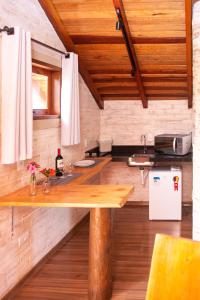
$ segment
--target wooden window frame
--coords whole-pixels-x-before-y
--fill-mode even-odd
[[[32,71],[34,73],[47,76],[48,78],[48,108],[46,109],[33,109],[33,119],[47,119],[60,118],[60,107],[61,85],[61,68],[44,63],[39,61],[33,60]],[[59,81],[59,88],[56,84],[56,81]]]

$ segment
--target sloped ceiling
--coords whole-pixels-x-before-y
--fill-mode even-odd
[[[103,109],[103,102],[107,100],[142,100],[143,107],[148,107],[148,100],[188,99],[188,107],[192,107],[192,70],[191,25],[192,0],[170,0],[166,1],[150,0],[69,0],[39,0],[40,3],[64,44],[67,50],[76,52],[79,56],[80,72],[93,95],[99,107]],[[121,10],[126,23],[132,49],[138,64],[136,74],[132,75],[132,68],[123,36],[121,30],[116,30],[116,23],[118,19],[116,13],[117,7]],[[141,78],[141,85],[138,84],[138,78]]]

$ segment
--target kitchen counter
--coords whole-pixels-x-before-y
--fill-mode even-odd
[[[129,157],[134,154],[143,154],[144,152],[144,148],[143,146],[133,145],[114,146],[112,148],[112,152],[111,157],[112,155],[112,161],[119,162],[127,162]],[[167,155],[162,155],[155,153],[154,148],[154,146],[147,146],[147,154],[150,154],[154,156],[150,158],[150,161],[161,162],[192,162],[192,153],[183,156]]]
[[[132,191],[133,187],[130,185],[80,185],[73,185],[68,184],[60,186],[55,186],[51,187],[51,191],[47,194],[43,194],[41,188],[35,196],[29,196],[29,189],[22,189],[14,193],[4,196],[0,197],[0,206],[9,206],[36,207],[34,206],[43,207],[68,207],[91,208],[120,208],[126,203],[128,195]]]
[[[111,255],[112,235],[111,237],[112,228],[111,208],[120,208],[126,203],[128,196],[133,189],[133,185],[90,185],[88,184],[92,177],[96,175],[111,161],[111,157],[99,158],[101,162],[91,168],[75,168],[75,172],[83,174],[66,185],[52,186],[49,194],[42,194],[42,187],[40,187],[36,195],[31,197],[29,194],[29,187],[27,186],[8,195],[0,197],[0,206],[21,206],[58,207],[62,208],[67,207],[90,207],[90,213],[89,246],[88,288],[88,297],[90,300],[101,299],[110,299],[112,292],[112,280],[111,263],[112,259]]]
[[[76,178],[67,184],[63,185],[51,186],[50,193],[46,194],[42,193],[42,186],[38,186],[37,193],[35,196],[29,196],[29,186],[27,186],[7,195],[0,197],[0,206],[17,206],[62,207],[87,207],[92,208],[96,207],[103,208],[120,208],[125,204],[128,194],[132,191],[133,187],[129,185],[93,185],[87,184],[91,177],[92,177],[99,173],[105,165],[107,165],[111,160],[110,156],[105,158],[98,158],[101,162],[95,166],[91,168],[81,168],[76,167],[75,170],[76,173],[83,173],[80,177]]]
[[[151,154],[150,161],[159,162],[192,162],[192,153],[186,154],[188,155],[181,156],[163,155],[149,153]],[[112,156],[112,161],[117,162],[127,162],[129,156]]]
[[[166,155],[154,154],[154,156],[152,157],[150,157],[150,161],[159,162],[192,162],[192,153],[190,153],[188,154],[183,156],[171,155]]]

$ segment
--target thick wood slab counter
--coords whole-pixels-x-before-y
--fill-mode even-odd
[[[101,162],[91,168],[76,168],[75,172],[83,174],[66,185],[59,185],[51,187],[50,193],[46,194],[42,194],[42,187],[38,188],[37,195],[33,196],[29,196],[29,187],[25,187],[8,195],[0,197],[0,206],[25,206],[56,207],[75,207],[90,208],[90,219],[89,242],[89,260],[88,283],[88,300],[107,300],[111,299],[112,291],[112,276],[111,261],[112,263],[111,253],[112,235],[111,208],[121,208],[126,202],[129,194],[133,188],[131,185],[89,185],[88,183],[91,178],[99,173],[105,165],[107,165],[111,160],[111,158],[100,158]]]
[[[16,192],[0,198],[0,206],[24,206],[55,207],[79,207],[96,208],[94,207],[103,208],[119,208],[123,206],[126,202],[129,194],[132,190],[132,186],[128,185],[119,185],[121,186],[113,185],[77,185],[71,186],[65,185],[67,186],[57,186],[51,187],[51,192],[48,194],[43,194],[42,191],[39,191],[36,196],[28,196],[28,189],[23,189]]]
[[[111,158],[100,159],[101,161],[100,163],[92,168],[76,168],[75,172],[84,174],[77,178],[76,178],[71,182],[65,185],[52,186],[50,193],[46,194],[42,193],[42,187],[39,186],[36,196],[29,196],[29,187],[27,186],[14,192],[4,196],[0,197],[0,206],[30,206],[53,207],[85,207],[92,208],[96,207],[103,208],[119,208],[123,206],[126,202],[129,194],[132,190],[132,186],[128,185],[84,185],[89,179],[97,174],[101,171],[103,167],[111,161]]]

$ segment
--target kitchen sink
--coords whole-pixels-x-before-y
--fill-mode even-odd
[[[150,158],[152,158],[155,156],[152,154],[143,154],[139,153],[141,154],[134,154],[128,158],[128,164],[129,166],[138,167],[153,167],[155,163],[156,162],[150,161]]]

